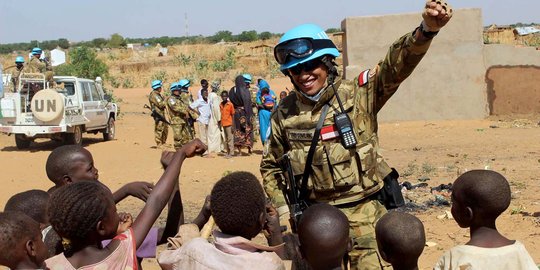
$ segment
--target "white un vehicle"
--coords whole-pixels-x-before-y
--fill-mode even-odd
[[[4,87],[4,94],[0,98],[0,132],[14,135],[17,149],[27,149],[35,138],[50,138],[54,140],[63,141],[67,144],[81,144],[83,132],[96,134],[101,132],[105,141],[114,139],[115,133],[115,120],[117,116],[117,105],[109,101],[110,97],[104,94],[100,78],[93,80],[67,76],[54,76],[55,86],[50,88],[43,74],[35,73],[23,73],[16,82],[8,75],[4,74],[4,85],[15,84],[11,92]]]

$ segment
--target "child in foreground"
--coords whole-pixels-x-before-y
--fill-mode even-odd
[[[426,241],[424,227],[421,221],[411,214],[393,211],[386,214],[377,222],[375,229],[377,243],[379,252],[384,260],[392,264],[393,270],[418,270],[418,260],[423,251]]]
[[[210,210],[216,224],[221,230],[213,232],[214,243],[210,243],[205,238],[197,237],[189,241],[185,241],[182,246],[175,250],[167,250],[161,253],[158,260],[162,269],[240,269],[277,270],[286,269],[280,256],[284,256],[282,246],[283,240],[279,224],[278,212],[267,207],[263,189],[256,177],[252,174],[247,172],[234,172],[220,179],[213,188],[210,197]],[[250,240],[266,229],[268,243],[272,246],[267,246],[254,243]]]
[[[451,212],[458,225],[462,228],[470,228],[470,240],[464,245],[459,245],[446,252],[435,265],[434,269],[486,269],[495,270],[499,269],[528,270],[538,270],[537,266],[521,242],[508,239],[499,232],[496,227],[496,219],[509,207],[511,199],[511,191],[507,180],[499,173],[488,170],[473,170],[460,175],[453,185]]]
[[[0,215],[0,265],[6,266],[12,269],[37,269],[43,267],[43,263],[47,255],[47,250],[42,240],[39,223],[23,213],[17,211],[1,212]]]
[[[49,221],[48,211],[49,195],[48,193],[42,190],[29,190],[13,195],[6,203],[4,210],[5,212],[12,211],[18,211],[24,213],[30,217],[35,221],[39,223],[43,241],[47,249],[48,254],[45,259],[53,256],[62,252],[63,250],[61,243],[61,239],[52,228]]]
[[[55,231],[63,238],[64,252],[45,261],[46,267],[57,270],[85,267],[85,269],[137,269],[135,250],[142,244],[144,238],[169,200],[177,181],[184,159],[205,152],[207,147],[198,140],[194,140],[185,145],[175,153],[171,162],[149,196],[144,207],[128,230],[117,235],[117,230],[121,222],[110,190],[97,181],[82,181],[61,187],[51,195],[50,204],[50,221]],[[102,240],[113,239],[106,247],[102,247]]]
[[[49,156],[47,160],[46,167],[47,176],[55,185],[52,190],[58,189],[59,187],[80,181],[99,181],[99,175],[91,153],[83,147],[74,145],[67,145],[56,148]],[[179,225],[184,223],[183,211],[180,194],[178,190],[178,185],[176,183],[173,194],[169,201],[166,224],[164,228],[152,228],[146,236],[144,241],[137,251],[137,256],[139,263],[145,258],[155,258],[157,245],[165,243],[167,238],[175,235]],[[153,187],[152,183],[140,182],[133,182],[125,185],[117,191],[113,193],[113,201],[117,203],[130,195],[145,201],[151,192]],[[171,152],[163,152],[161,162],[165,170],[172,157]],[[46,244],[50,250],[56,247],[56,251],[55,255],[59,253],[58,246],[62,250],[58,242],[53,242],[46,239]],[[107,240],[103,244],[109,244]]]
[[[310,206],[303,214],[298,225],[299,250],[302,256],[312,268],[314,270],[346,269],[347,260],[345,259],[352,246],[351,239],[349,236],[349,223],[347,218],[344,213],[335,207],[328,204],[321,203]]]

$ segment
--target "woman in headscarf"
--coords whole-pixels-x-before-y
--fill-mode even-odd
[[[240,153],[243,147],[248,147],[248,153],[251,154],[252,146],[253,145],[252,136],[253,129],[251,119],[253,115],[251,96],[245,80],[244,76],[240,75],[235,78],[235,86],[229,91],[229,99],[233,104],[235,109],[233,130],[234,136],[234,145]]]
[[[260,130],[259,132],[262,144],[264,145],[266,141],[269,131],[270,123],[270,119],[271,113],[277,103],[276,102],[277,99],[275,95],[274,91],[271,90],[269,85],[266,81],[261,79],[259,82],[259,90],[257,94],[257,99],[259,122],[259,126]]]

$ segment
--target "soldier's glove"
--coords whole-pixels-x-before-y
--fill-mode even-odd
[[[423,31],[428,32],[438,32],[441,28],[445,26],[446,24],[451,18],[453,14],[453,10],[451,6],[447,4],[445,0],[427,0],[424,10],[422,14],[423,19],[422,24]]]

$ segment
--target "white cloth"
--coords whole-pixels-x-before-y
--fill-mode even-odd
[[[467,245],[459,245],[454,247],[445,253],[438,261],[434,268],[436,270],[474,270],[478,269],[503,270],[509,269],[516,270],[538,270],[538,268],[533,260],[521,242],[517,241],[514,244],[497,248],[485,248]]]
[[[208,96],[208,101],[211,115],[208,127],[207,138],[208,136],[208,152],[212,153],[213,152],[219,153],[225,148],[223,148],[221,132],[219,129],[218,122],[221,121],[221,116],[220,105],[221,99],[216,93],[212,92]]]
[[[190,105],[191,108],[199,111],[199,116],[197,119],[197,121],[204,124],[204,125],[208,125],[209,121],[210,121],[211,115],[210,107],[208,102],[201,98],[196,100],[192,103]]]
[[[194,238],[176,250],[167,250],[162,252],[159,256],[158,261],[162,269],[167,270],[191,269],[196,270],[220,269],[229,270],[246,269],[269,270],[285,270],[285,264],[274,251],[277,248],[259,245],[238,236],[234,237],[214,232],[214,236],[216,240],[216,245],[212,244],[202,237]]]

